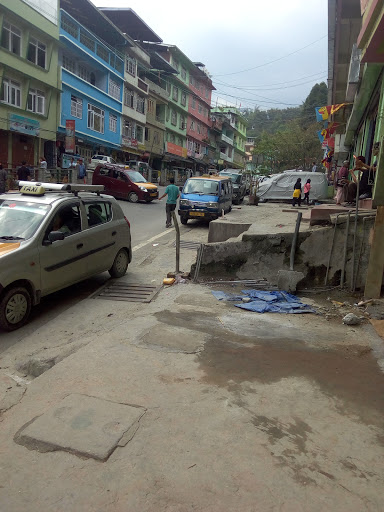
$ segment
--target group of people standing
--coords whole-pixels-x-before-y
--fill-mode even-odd
[[[372,188],[374,181],[376,169],[376,163],[372,166],[367,165],[366,162],[365,157],[361,155],[356,158],[355,165],[350,171],[349,166],[349,161],[345,160],[336,175],[336,204],[340,205],[341,203],[346,202],[351,204],[355,202],[357,198],[357,191],[359,191],[359,199],[365,199],[372,196]]]
[[[292,201],[292,206],[295,207],[297,203],[299,207],[301,206],[302,198],[302,187],[301,178],[298,178],[294,186],[293,196]],[[308,206],[309,204],[309,197],[311,186],[311,179],[307,179],[307,180],[304,186],[304,201]]]

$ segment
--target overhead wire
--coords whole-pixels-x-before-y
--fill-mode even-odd
[[[253,70],[269,65],[284,59],[301,51],[313,45],[327,37],[329,36],[327,34],[312,42],[307,45],[292,52],[283,56],[268,62],[243,70],[224,74],[220,74],[212,75],[212,77],[216,77],[227,76],[244,73]]]

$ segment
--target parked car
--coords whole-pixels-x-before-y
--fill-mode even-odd
[[[32,306],[37,305],[42,297],[107,270],[113,278],[123,277],[132,258],[130,225],[117,202],[113,197],[97,194],[92,191],[102,192],[102,188],[83,185],[63,185],[47,183],[25,182],[19,181],[20,193],[0,194],[0,328],[10,331],[17,329],[27,322]]]
[[[247,192],[247,185],[245,176],[242,173],[235,169],[225,169],[218,174],[221,176],[226,176],[230,178],[233,184],[233,196],[232,200],[233,204],[240,204],[243,200]]]
[[[223,210],[226,213],[231,212],[232,204],[233,184],[230,178],[226,176],[203,175],[199,177],[189,178],[185,183],[181,193],[178,212],[182,224],[187,224],[188,219],[214,220],[221,216]]]
[[[148,203],[158,198],[158,186],[149,182],[137,171],[127,169],[114,165],[99,165],[95,170],[93,174],[93,179],[92,183],[95,185],[103,185],[106,193],[120,199],[127,199],[131,202],[136,203],[139,201],[144,201]]]
[[[274,175],[260,183],[257,194],[262,201],[271,200],[292,200],[293,189],[294,185],[298,178],[301,178],[302,188],[308,179],[311,179],[310,200],[326,199],[327,197],[328,186],[327,177],[324,173],[318,173],[294,171],[286,171],[282,173]]]
[[[118,164],[111,156],[101,155],[93,155],[90,162],[88,165],[88,169],[92,170],[96,168],[99,164],[109,164],[118,165],[124,167],[124,164]]]

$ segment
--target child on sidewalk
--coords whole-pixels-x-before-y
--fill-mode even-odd
[[[308,179],[305,185],[304,186],[304,194],[305,194],[304,198],[304,202],[306,202],[308,206],[309,204],[309,195],[311,187],[311,179]]]
[[[295,207],[297,201],[299,208],[301,205],[301,195],[302,191],[301,184],[301,178],[298,178],[294,186],[294,189],[292,202],[292,206]]]

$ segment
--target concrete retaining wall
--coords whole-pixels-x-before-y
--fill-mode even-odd
[[[272,284],[277,284],[277,271],[282,270],[289,270],[289,260],[293,233],[267,235],[253,234],[250,230],[239,239],[227,242],[209,243],[204,246],[204,252],[199,275],[202,279],[212,277],[246,279],[254,279],[265,278]],[[299,288],[309,286],[323,286],[334,232],[334,226],[299,233],[294,270],[303,272],[305,276],[304,280],[299,284]],[[364,286],[369,256],[369,236],[374,220],[366,220],[364,231],[362,219],[359,219],[357,227],[355,271],[359,267],[356,284],[358,289]],[[332,285],[339,285],[342,271],[344,257],[344,247],[346,235],[346,225],[345,220],[339,219],[332,252],[328,283]],[[352,278],[353,231],[354,226],[351,218],[347,249],[346,271],[345,278],[349,286]]]
[[[209,227],[208,241],[209,243],[225,241],[231,238],[237,237],[241,234],[249,229],[252,224],[250,223],[234,223],[227,220],[218,219],[210,222]]]

